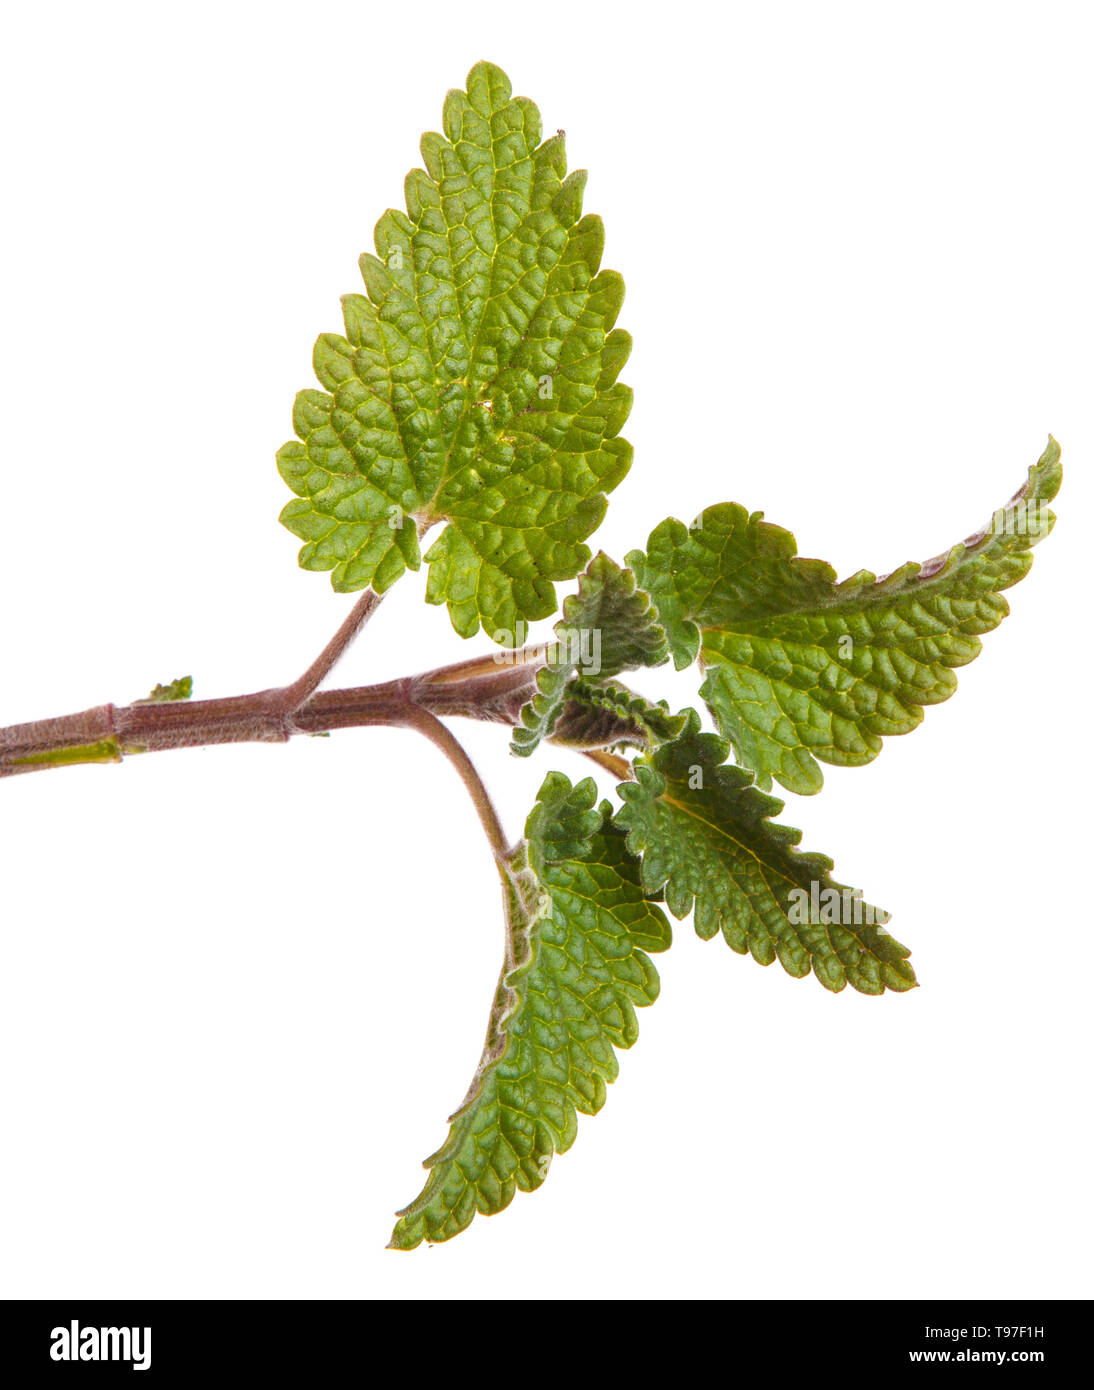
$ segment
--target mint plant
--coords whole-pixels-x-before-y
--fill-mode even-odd
[[[1029,572],[1032,548],[1052,528],[1061,452],[1052,438],[1021,490],[978,533],[924,564],[907,564],[882,579],[863,571],[842,582],[824,562],[798,557],[792,535],[733,502],[709,506],[690,526],[668,518],[621,565],[587,546],[632,460],[621,434],[632,396],[619,380],[632,340],[616,323],[623,301],[622,277],[602,267],[603,223],[582,210],[586,173],[567,173],[563,133],[543,139],[538,111],[495,66],[480,62],[444,103],[443,132],[422,137],[423,166],[406,176],[406,211],[386,211],[360,264],[366,292],[343,297],[344,333],[323,333],[313,353],[319,388],[300,391],[293,412],[294,437],[276,456],[291,493],[280,520],[302,542],[301,567],[329,572],[334,590],[361,594],[348,618],[307,671],[287,687],[194,702],[189,677],[156,687],[146,699],[0,730],[0,777],[217,742],[276,742],[363,725],[415,728],[448,755],[472,798],[501,878],[506,947],[481,1058],[420,1193],[399,1215],[390,1244],[400,1250],[447,1239],[545,1181],[553,1157],[575,1142],[578,1114],[596,1114],[638,1029],[635,1011],[656,1001],[659,978],[650,957],[672,943],[668,913],[762,964],[874,996],[915,987],[908,950],[887,932],[887,915],[833,878],[831,859],[799,850],[800,833],[784,824],[772,784],[806,795],[821,790],[821,764],[860,767],[878,756],[885,736],[909,733],[956,688],[955,668],[970,662],[1009,610],[1003,592]],[[494,647],[458,664],[361,688],[318,689],[390,589],[425,560],[428,595],[465,639],[483,630]],[[481,777],[443,718],[457,715],[509,727],[513,754],[548,760],[552,746],[577,750],[618,781],[618,804],[597,800],[596,784],[548,770],[519,842],[509,843]],[[705,732],[696,709],[647,700],[620,676],[669,662],[700,673],[699,692],[718,732]],[[558,609],[557,584],[577,580],[548,643],[525,645],[521,633]]]

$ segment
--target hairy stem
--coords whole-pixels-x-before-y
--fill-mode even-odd
[[[630,761],[625,758],[604,749],[584,749],[583,754],[603,769],[607,771],[619,781],[633,780],[634,775]]]
[[[470,796],[497,860],[505,858],[510,851],[500,820],[487,790],[473,763],[463,747],[446,726],[429,711],[412,703],[405,706],[400,723],[416,729],[442,750],[459,773]]]
[[[0,778],[80,763],[117,762],[129,754],[242,742],[286,742],[295,735],[314,735],[346,728],[384,725],[414,727],[443,747],[438,717],[462,717],[513,726],[536,689],[536,678],[544,660],[542,647],[493,653],[417,675],[368,686],[315,692],[295,706],[285,692],[297,692],[329,670],[377,604],[359,605],[333,641],[301,680],[286,688],[221,699],[162,703],[139,702],[125,707],[108,704],[70,715],[0,728]],[[576,745],[619,779],[628,776],[629,763],[597,746]],[[598,741],[606,747],[634,731],[623,721],[598,729]]]
[[[537,663],[516,652],[499,664],[492,656],[377,685],[314,693],[295,708],[275,690],[214,700],[159,703],[139,702],[129,706],[104,705],[74,714],[0,728],[0,778],[80,762],[119,761],[124,755],[235,742],[285,742],[294,735],[323,733],[342,728],[405,723],[405,711],[413,706],[435,716],[461,716],[512,725],[535,688]],[[321,660],[327,657],[337,643],[342,651],[352,638],[345,626]],[[315,679],[318,663],[307,674],[308,681]],[[284,690],[304,687],[304,678]]]
[[[308,669],[293,683],[278,690],[266,692],[273,697],[271,704],[289,718],[311,697],[339,661],[362,630],[382,600],[382,596],[369,589],[364,592],[334,636]]]

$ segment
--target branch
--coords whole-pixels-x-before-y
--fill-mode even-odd
[[[104,705],[74,714],[0,728],[0,777],[83,763],[120,761],[125,755],[236,742],[287,742],[292,735],[322,733],[342,728],[407,723],[406,710],[413,706],[435,716],[455,715],[512,725],[534,691],[538,664],[517,652],[498,664],[492,656],[377,685],[316,693],[294,710],[278,690],[220,699],[161,703],[140,702],[127,706]],[[311,680],[337,644],[342,651],[352,638],[347,624],[306,677]]]
[[[416,729],[442,750],[459,773],[470,795],[497,861],[507,857],[510,849],[495,808],[487,790],[465,749],[443,723],[427,710],[411,703],[403,707],[403,717],[399,722]]]
[[[625,758],[602,749],[583,749],[584,755],[603,769],[607,771],[619,781],[626,781],[635,779],[631,763]]]
[[[414,676],[369,686],[317,692],[292,709],[286,693],[303,688],[306,680],[321,679],[320,666],[329,669],[376,606],[376,599],[361,615],[361,603],[351,616],[361,619],[351,631],[348,621],[316,664],[293,687],[216,700],[100,706],[75,714],[0,728],[0,777],[83,763],[120,762],[125,755],[228,743],[261,742],[285,743],[294,735],[312,735],[346,728],[384,725],[416,727],[433,740],[438,717],[464,717],[513,727],[536,688],[536,678],[545,658],[542,646],[489,654]],[[633,725],[621,720],[596,729],[596,743],[562,739],[562,744],[587,753],[616,777],[626,776],[627,761],[601,750],[635,733]],[[434,720],[427,731],[423,712]]]
[[[364,592],[334,636],[312,664],[298,679],[288,686],[267,692],[272,709],[281,714],[291,723],[291,716],[303,706],[339,661],[362,630],[382,600],[382,596],[369,589]]]

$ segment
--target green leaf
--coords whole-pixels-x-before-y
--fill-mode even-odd
[[[678,668],[699,657],[707,673],[701,692],[740,762],[756,771],[758,785],[770,788],[772,777],[794,792],[815,793],[824,781],[817,760],[843,766],[865,765],[879,754],[883,736],[910,732],[923,720],[923,706],[947,700],[958,684],[952,669],[971,662],[981,650],[980,635],[997,627],[1010,610],[1000,592],[1019,581],[1031,569],[1031,548],[1050,531],[1055,519],[1048,506],[1061,485],[1060,448],[1052,438],[1023,488],[980,533],[921,566],[911,562],[882,580],[863,570],[840,584],[827,563],[797,557],[794,536],[733,503],[710,507],[690,530],[674,519],[662,523],[650,536],[647,551],[626,557],[655,601]]]
[[[151,703],[165,703],[189,700],[192,696],[193,683],[191,676],[177,678],[167,685],[157,684],[145,699],[134,703],[140,704]]]
[[[483,1055],[466,1099],[453,1117],[446,1144],[425,1163],[431,1172],[420,1196],[400,1213],[390,1246],[401,1249],[446,1240],[467,1228],[476,1213],[493,1214],[508,1206],[516,1190],[530,1191],[542,1185],[554,1153],[567,1151],[577,1134],[577,1113],[596,1114],[619,1067],[613,1048],[630,1048],[638,1034],[634,1007],[652,1004],[659,990],[657,972],[645,952],[666,950],[672,939],[668,921],[643,895],[634,861],[604,807],[595,809],[596,786],[590,778],[573,787],[562,774],[550,773],[525,827],[527,837],[503,866],[507,925],[506,956],[491,1016]]]
[[[550,737],[562,710],[568,685],[579,672],[586,678],[606,679],[624,670],[661,664],[668,659],[668,643],[648,594],[637,588],[633,571],[621,568],[601,551],[580,578],[578,592],[565,600],[563,618],[555,627],[555,642],[546,649],[547,663],[537,675],[537,694],[521,709],[520,722],[513,732],[512,751],[519,756],[529,756],[544,738]]]
[[[615,822],[627,832],[628,849],[642,857],[641,880],[648,895],[664,891],[666,905],[680,919],[694,908],[696,931],[705,940],[720,930],[733,950],[768,966],[777,957],[788,973],[799,978],[812,970],[822,985],[836,993],[848,983],[864,994],[909,990],[916,983],[907,950],[884,930],[889,917],[831,878],[832,861],[825,856],[797,851],[802,832],[772,821],[784,804],[754,788],[750,772],[725,763],[729,745],[713,734],[699,733],[698,715],[689,710],[685,734],[635,763],[636,782],[618,787],[625,804]]]
[[[376,254],[360,258],[367,294],[344,297],[345,334],[323,334],[316,346],[313,364],[324,391],[303,391],[294,410],[295,439],[278,452],[280,472],[297,497],[281,512],[284,525],[305,542],[299,561],[306,569],[331,570],[335,590],[386,589],[407,569],[420,566],[419,536],[436,523],[448,523],[428,553],[428,601],[447,604],[457,632],[471,637],[482,624],[492,637],[555,611],[554,581],[574,578],[591,553],[582,542],[601,523],[609,493],[630,468],[631,447],[618,436],[631,406],[631,391],[616,380],[630,350],[630,336],[613,327],[623,300],[623,281],[614,271],[599,270],[605,232],[598,216],[581,216],[584,171],[567,176],[563,134],[542,141],[539,111],[526,97],[512,98],[508,78],[496,66],[479,62],[468,75],[467,91],[450,91],[444,106],[444,134],[427,133],[420,144],[425,168],[411,171],[405,185],[407,211],[388,210],[375,227]]]
[[[687,720],[681,715],[673,715],[664,701],[653,703],[615,681],[599,682],[574,679],[567,688],[564,708],[550,735],[554,743],[583,749],[602,748],[620,745],[647,749],[677,737],[683,732]]]

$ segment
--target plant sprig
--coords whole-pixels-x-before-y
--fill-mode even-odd
[[[474,803],[502,883],[506,949],[481,1060],[419,1196],[398,1215],[393,1248],[446,1240],[545,1181],[553,1156],[574,1143],[578,1113],[596,1113],[637,1030],[635,1009],[653,1004],[660,985],[650,956],[671,944],[668,912],[767,966],[776,960],[795,978],[811,974],[829,991],[906,992],[917,984],[906,950],[887,932],[888,917],[832,877],[832,860],[799,849],[800,833],[778,820],[783,804],[765,793],[774,780],[800,794],[821,789],[820,762],[860,767],[878,756],[884,738],[918,728],[925,707],[953,695],[955,675],[1009,611],[1002,593],[1029,572],[1032,548],[1051,531],[1062,470],[1053,438],[1020,491],[980,532],[924,564],[907,564],[881,580],[863,571],[840,583],[828,564],[798,557],[792,535],[733,502],[709,506],[690,527],[669,518],[621,565],[586,546],[632,461],[620,434],[632,397],[618,380],[631,340],[616,324],[624,294],[619,274],[599,268],[605,232],[599,218],[582,213],[585,172],[567,173],[563,133],[543,139],[538,111],[495,66],[481,62],[445,101],[442,132],[422,137],[423,166],[406,177],[406,209],[384,213],[361,267],[366,293],[343,298],[344,333],[320,336],[313,361],[322,390],[302,390],[292,413],[297,438],[278,452],[278,468],[294,495],[280,519],[302,541],[301,566],[330,572],[335,589],[361,592],[351,612],[309,668],[290,684],[230,698],[194,701],[189,676],[155,688],[146,699],[0,729],[0,777],[222,742],[275,742],[362,726],[413,727],[448,757]],[[427,593],[465,638],[483,628],[497,646],[464,662],[366,687],[319,689],[402,574],[422,564],[421,540],[435,528]],[[480,719],[512,730],[512,752],[526,758],[556,747],[579,751],[617,780],[620,804],[596,803],[596,785],[548,771],[521,839],[509,844],[481,775],[445,721],[449,717]],[[652,702],[618,678],[671,659],[679,669],[695,666],[718,734],[703,731],[697,711]],[[551,642],[523,647],[516,635],[557,609],[556,584],[577,578]]]

